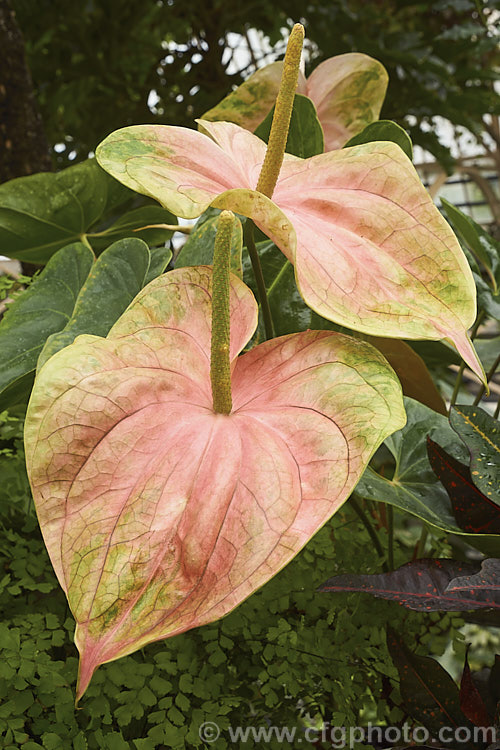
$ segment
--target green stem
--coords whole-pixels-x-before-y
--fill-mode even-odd
[[[388,565],[390,570],[394,570],[394,529],[393,508],[391,504],[387,504],[386,509],[387,526],[388,540]]]
[[[84,233],[79,236],[79,238],[80,242],[86,246],[93,252],[93,249],[88,239],[87,234]]]
[[[424,524],[423,524],[419,541],[417,547],[416,556],[418,560],[424,555],[426,543],[428,535],[428,527]]]
[[[495,411],[493,415],[494,419],[498,419],[498,418],[500,414],[500,399],[499,397]]]
[[[385,561],[386,556],[381,543],[371,523],[357,499],[357,496],[353,493],[350,498],[350,502],[355,511],[366,529],[380,557],[384,560],[383,565],[384,571],[388,572],[388,567]]]
[[[231,243],[234,220],[234,214],[230,211],[222,211],[219,217],[214,248],[212,286],[212,323],[210,371],[214,412],[229,415],[232,407],[230,356],[230,257]]]
[[[494,363],[486,375],[486,382],[488,383],[493,377],[500,363],[500,353],[496,359]],[[477,405],[486,391],[486,387],[483,383],[480,389],[474,400],[473,405]]]
[[[300,61],[304,36],[304,27],[300,24],[295,24],[290,35],[284,60],[283,71],[273,117],[266,153],[257,184],[256,190],[271,198],[277,181],[283,160],[286,146],[295,93],[297,87]]]
[[[257,288],[257,297],[261,308],[266,336],[266,340],[274,338],[274,327],[265,282],[259,257],[254,238],[254,223],[248,218],[244,227],[244,243],[247,248],[251,261]]]
[[[452,395],[450,401],[450,409],[455,404],[460,388],[463,374],[466,364],[462,359],[456,378]],[[471,328],[470,337],[471,341],[473,341],[482,322],[486,314],[484,310],[481,310],[477,317],[473,327]]]

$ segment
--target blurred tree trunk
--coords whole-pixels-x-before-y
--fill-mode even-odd
[[[48,143],[44,133],[43,124],[34,94],[31,75],[26,62],[23,37],[16,20],[15,13],[9,0],[0,0],[0,95],[0,182],[42,171],[52,171],[52,166]]]

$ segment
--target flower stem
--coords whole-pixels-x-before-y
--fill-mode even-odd
[[[244,243],[248,251],[252,265],[257,289],[257,295],[258,301],[261,307],[266,337],[266,339],[270,339],[274,338],[274,327],[265,282],[259,257],[254,238],[254,223],[248,218],[244,227]]]
[[[295,24],[290,35],[285,56],[282,77],[278,94],[266,153],[257,184],[256,190],[271,198],[277,182],[284,156],[293,105],[298,79],[300,61],[304,36],[304,27],[300,24]]]
[[[230,356],[230,254],[234,215],[231,211],[221,211],[219,218],[214,248],[212,286],[212,324],[210,372],[214,413],[229,414],[232,408]]]

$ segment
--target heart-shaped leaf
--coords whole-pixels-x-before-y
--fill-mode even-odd
[[[299,73],[297,93],[308,97],[314,104],[324,133],[325,147],[327,151],[340,148],[353,136],[360,132],[370,123],[378,119],[387,88],[388,78],[386,70],[377,60],[360,53],[348,53],[330,58],[319,65],[307,80]],[[273,107],[279,88],[283,66],[283,62],[276,62],[260,69],[217,105],[203,115],[203,120],[231,122],[254,132]]]
[[[460,405],[453,407],[450,413],[450,425],[458,434],[469,450],[471,476],[474,483],[488,499],[500,506],[500,423],[485,411],[477,406]]]
[[[372,346],[330,331],[309,331],[268,341],[237,358],[256,327],[257,306],[250,290],[235,275],[231,276],[231,344],[233,408],[229,415],[214,413],[210,383],[211,267],[190,267],[166,273],[142,291],[104,339],[84,335],[50,359],[39,372],[28,409],[25,433],[28,472],[46,545],[77,622],[76,642],[81,654],[78,695],[83,693],[97,665],[131,652],[145,644],[220,618],[281,569],[348,497],[377,445],[405,421],[399,382],[381,355]]]
[[[466,331],[476,318],[475,287],[471,270],[453,233],[429,197],[410,161],[393,142],[376,142],[302,159],[286,154],[272,201],[254,190],[265,154],[265,144],[259,138],[231,123],[203,122],[203,128],[211,137],[187,129],[165,126],[135,126],[112,133],[97,149],[97,157],[104,168],[129,187],[154,198],[179,216],[195,218],[210,205],[250,217],[295,266],[296,283],[306,304],[323,317],[338,324],[367,334],[403,338],[450,339],[471,368],[483,379],[484,373]]]
[[[48,337],[52,334],[63,329],[72,315],[77,297],[94,262],[94,255],[89,248],[80,243],[75,243],[62,249],[52,257],[43,271],[32,283],[8,308],[0,324],[0,410],[27,398],[33,382],[38,357]]]

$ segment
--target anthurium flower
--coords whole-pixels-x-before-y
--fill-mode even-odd
[[[322,316],[341,325],[370,335],[409,339],[447,339],[452,341],[465,361],[482,379],[483,370],[467,334],[476,316],[475,285],[470,268],[454,234],[429,197],[409,159],[397,145],[389,142],[373,142],[304,159],[285,154],[272,201],[255,190],[267,145],[257,137],[233,123],[202,122],[208,135],[180,127],[147,125],[129,127],[113,132],[97,149],[99,164],[129,188],[154,198],[179,217],[195,218],[210,205],[249,216],[294,265],[298,288],[306,304]]]
[[[237,357],[257,327],[257,305],[250,290],[233,274],[230,278],[230,354],[232,373],[232,410],[229,414],[214,413],[210,377],[212,268],[203,266],[178,269],[154,280],[141,292],[105,338],[85,335],[47,361],[37,377],[26,419],[27,466],[43,535],[54,567],[77,623],[75,639],[80,655],[78,697],[84,692],[96,667],[154,641],[218,619],[276,574],[343,503],[357,482],[374,451],[389,434],[405,425],[405,416],[399,382],[383,356],[370,345],[336,333],[308,331],[268,341]]]
[[[307,79],[300,72],[297,93],[308,96],[315,104],[319,120],[323,128],[326,151],[342,148],[348,140],[378,119],[388,84],[388,75],[383,65],[370,56],[359,53],[347,53],[330,58],[319,65]],[[279,88],[283,66],[283,62],[275,62],[258,70],[216,106],[203,115],[203,120],[232,122],[252,131],[262,122],[274,104]]]

